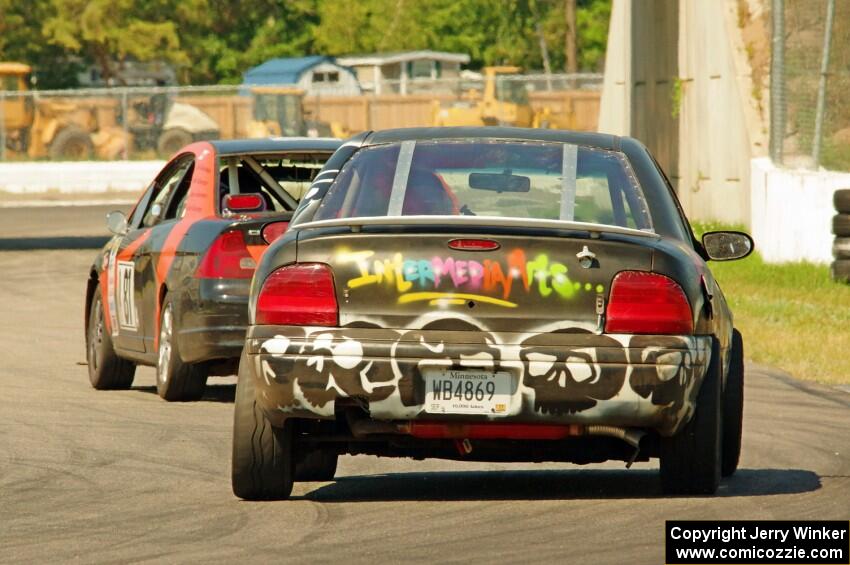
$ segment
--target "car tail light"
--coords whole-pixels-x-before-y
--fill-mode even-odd
[[[485,239],[454,239],[449,242],[448,245],[451,249],[470,251],[485,251],[500,249],[500,244],[496,241]]]
[[[286,232],[288,228],[289,222],[273,222],[265,226],[262,231],[262,236],[266,243],[270,244]]]
[[[606,316],[605,333],[657,334],[693,334],[693,321],[692,312],[687,298],[680,285],[668,277],[655,273],[636,271],[624,271],[617,274],[613,281]]]
[[[257,301],[256,314],[256,325],[299,325],[332,326],[338,325],[338,309],[332,271],[328,265],[317,263],[305,263],[281,267],[270,274],[264,282]]]
[[[266,210],[265,201],[261,194],[253,193],[247,193],[245,194],[229,194],[225,196],[224,203],[224,208],[234,212],[256,212]]]
[[[246,245],[243,233],[237,230],[231,230],[221,233],[207,251],[199,265],[195,275],[199,278],[214,278],[237,279],[252,278],[256,264],[249,252]]]

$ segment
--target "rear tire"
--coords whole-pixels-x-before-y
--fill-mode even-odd
[[[278,429],[271,426],[256,401],[253,375],[248,364],[247,353],[243,351],[240,363],[235,399],[234,422],[232,446],[232,490],[237,497],[248,500],[282,500],[289,497],[292,490],[295,470],[294,459],[294,448],[293,420],[287,420],[283,428]]]
[[[698,495],[715,493],[719,485],[721,475],[722,441],[721,410],[722,412],[719,349],[715,340],[712,350],[710,363],[697,397],[695,413],[690,421],[674,436],[662,439],[661,447],[660,470],[663,491],[668,494]]]
[[[178,326],[171,297],[167,295],[164,301],[160,318],[160,330],[158,347],[157,376],[157,391],[160,397],[168,401],[193,401],[202,398],[205,388],[208,372],[207,367],[202,364],[185,364],[181,358],[176,337]]]
[[[723,421],[722,454],[721,473],[723,477],[731,476],[737,470],[741,452],[744,397],[744,350],[742,336],[739,331],[734,329],[732,339],[729,369],[723,394]]]
[[[115,353],[110,332],[106,330],[101,291],[99,286],[95,286],[89,313],[88,327],[86,335],[86,345],[88,372],[92,387],[98,390],[104,390],[127,389],[131,387],[134,377],[136,367],[132,362],[118,357]]]

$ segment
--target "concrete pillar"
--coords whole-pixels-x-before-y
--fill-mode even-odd
[[[743,97],[749,90],[738,86],[740,60],[733,58],[735,34],[740,32],[726,12],[734,8],[735,0],[613,0],[600,117],[599,131],[638,138],[646,145],[670,178],[690,218],[749,224],[749,162],[751,155]]]

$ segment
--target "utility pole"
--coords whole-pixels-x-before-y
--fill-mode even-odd
[[[578,69],[577,60],[577,41],[576,18],[576,0],[564,0],[565,22],[565,69],[568,74],[577,73]]]
[[[784,63],[785,34],[784,15],[784,0],[772,0],[771,16],[772,20],[771,72],[770,79],[770,132],[769,149],[771,160],[776,164],[781,165],[783,161],[783,148],[785,132],[785,120]]]
[[[535,25],[536,30],[538,37],[539,43],[547,86],[547,91],[551,91],[552,89],[551,68],[548,54],[548,50],[544,34],[539,19]]]
[[[535,31],[538,37],[539,46],[543,65],[544,73],[546,77],[547,91],[551,91],[552,89],[551,68],[547,44],[539,13],[537,9],[536,1],[531,1],[530,6],[535,26]]]
[[[827,14],[825,26],[822,60],[816,109],[815,128],[812,153],[815,168],[819,167],[823,130],[823,125],[825,110],[827,79],[829,70],[830,48],[835,10],[835,0],[828,0],[827,7]]]

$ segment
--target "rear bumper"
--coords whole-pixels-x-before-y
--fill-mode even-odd
[[[243,348],[246,330],[245,326],[219,325],[212,325],[183,330],[178,335],[180,352],[182,361],[186,363],[196,363],[213,360],[238,359]]]
[[[212,360],[229,359],[238,359],[244,346],[248,317],[248,293],[250,289],[250,280],[199,279],[197,292],[185,293],[185,300],[181,306],[181,319],[177,336],[181,359],[188,364]]]
[[[257,400],[273,424],[279,425],[288,417],[311,418],[334,418],[337,401],[350,398],[367,408],[371,418],[379,420],[455,420],[465,422],[507,422],[603,425],[652,429],[665,436],[675,433],[693,414],[695,400],[710,361],[712,336],[598,335],[585,331],[528,334],[419,330],[398,330],[369,327],[329,328],[256,326],[249,329],[246,343],[250,365],[258,389]],[[511,401],[503,415],[434,415],[425,411],[425,382],[422,370],[434,367],[468,368],[472,366],[511,374]]]

